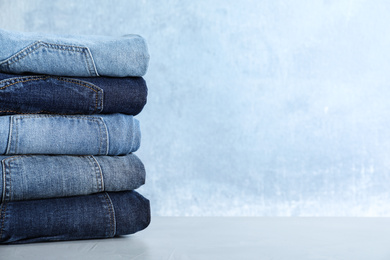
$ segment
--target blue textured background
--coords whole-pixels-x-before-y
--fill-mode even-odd
[[[148,104],[138,118],[141,122],[143,137],[140,151],[136,153],[144,161],[147,171],[147,184],[139,191],[151,200],[154,215],[206,215],[351,216],[390,216],[390,28],[389,24],[390,2],[361,0],[287,1],[278,0],[206,1],[190,1],[168,0],[163,1],[115,0],[111,1],[73,0],[0,0],[0,28],[12,30],[72,34],[90,34],[119,35],[134,33],[144,36],[148,41],[151,58],[149,70],[145,78],[149,88]]]

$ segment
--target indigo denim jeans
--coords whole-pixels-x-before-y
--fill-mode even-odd
[[[7,31],[0,29],[0,71],[8,73],[32,73],[65,76],[91,77],[98,76],[124,77],[133,76],[143,76],[147,70],[149,59],[148,49],[145,40],[141,37],[137,35],[126,35],[122,37],[100,36],[64,35],[46,34],[42,33],[20,32]]]
[[[140,77],[132,77],[116,78],[102,77],[74,78],[44,75],[28,75],[30,76],[0,73],[0,115],[21,114],[29,113],[34,114],[95,114],[102,113],[106,114],[117,113],[122,113],[132,115],[136,115],[140,113],[146,103],[147,93],[147,87],[145,81]]]
[[[135,151],[139,148],[141,135],[140,131],[139,122],[131,115],[118,114],[96,115],[23,115],[0,116],[0,154],[8,155],[31,154],[39,154],[86,155],[121,155],[128,154]]]
[[[121,235],[131,234],[146,228],[150,222],[150,208],[149,201],[141,195],[134,191],[126,191],[122,192],[106,192],[89,195],[81,196],[35,200],[7,202],[0,203],[0,243],[27,243],[34,242],[102,238],[108,238]]]
[[[0,202],[25,200],[85,195],[107,191],[123,191],[136,189],[145,183],[145,169],[140,159],[134,154],[120,156],[92,156],[32,155],[0,156],[1,163],[0,178]]]

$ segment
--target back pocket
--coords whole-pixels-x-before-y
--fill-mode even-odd
[[[6,60],[0,63],[0,69],[6,72],[15,73],[20,73],[29,72],[34,73],[68,76],[98,76],[98,74],[91,53],[87,47],[66,45],[55,44],[38,41],[23,49]]]
[[[81,155],[107,155],[108,151],[108,133],[106,125],[101,117],[85,116],[33,115],[16,115],[11,117],[10,124],[10,132],[6,154],[12,155],[15,154],[58,154]]]
[[[8,114],[27,113],[44,113],[48,114],[52,113],[61,114],[92,114],[101,112],[103,108],[103,90],[92,83],[76,79],[62,77],[42,76],[27,76],[8,79],[0,81],[0,115]]]

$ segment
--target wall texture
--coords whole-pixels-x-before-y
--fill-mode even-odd
[[[143,137],[139,156],[145,164],[147,171],[147,184],[139,191],[151,200],[154,215],[236,216],[240,215],[275,216],[390,216],[390,30],[389,21],[390,3],[386,1],[351,0],[295,1],[273,0],[212,1],[84,0],[0,0],[0,27],[11,30],[48,32],[53,33],[119,35],[133,33],[140,34],[147,39],[151,56],[149,71],[145,78],[149,87],[148,104],[138,118],[141,122]]]

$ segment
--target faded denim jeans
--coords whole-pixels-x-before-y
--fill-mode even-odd
[[[85,195],[107,191],[113,192],[131,190],[136,189],[145,183],[145,169],[143,164],[139,158],[133,154],[121,156],[93,156],[35,155],[0,156],[1,163],[0,178],[0,202],[16,201],[25,200]]]
[[[118,114],[96,115],[14,115],[0,117],[0,154],[8,155],[29,154],[95,155],[121,155],[128,154],[135,151],[139,148],[141,135],[140,131],[139,122],[131,115]]]
[[[19,32],[8,31],[0,29],[0,71],[8,73],[32,73],[65,76],[93,77],[98,76],[123,77],[134,76],[143,76],[147,70],[149,59],[148,49],[145,41],[141,36],[135,35],[126,35],[122,37],[100,36],[72,35],[55,35],[41,33]]]
[[[126,191],[122,192],[105,192],[90,195],[36,200],[5,202],[1,203],[0,208],[0,243],[25,243],[47,241],[53,241],[98,238],[108,238],[121,235],[131,234],[146,228],[150,222],[150,208],[149,201],[135,191]]]
[[[146,103],[147,95],[147,87],[145,81],[140,77],[132,77],[116,78],[102,77],[74,78],[44,75],[17,75],[0,73],[0,115],[21,114],[29,113],[34,114],[99,114],[122,113],[132,115],[136,115],[140,113]]]
[[[19,243],[98,238],[106,238],[134,233],[147,227],[150,222],[150,202],[134,190],[145,183],[145,170],[141,161],[131,153],[139,149],[141,137],[139,123],[133,116],[141,111],[146,102],[147,88],[142,76],[147,72],[149,56],[145,40],[137,35],[128,35],[121,37],[67,35],[54,35],[38,33],[11,32],[0,29],[0,81],[0,146],[1,173],[0,181],[0,243]]]

